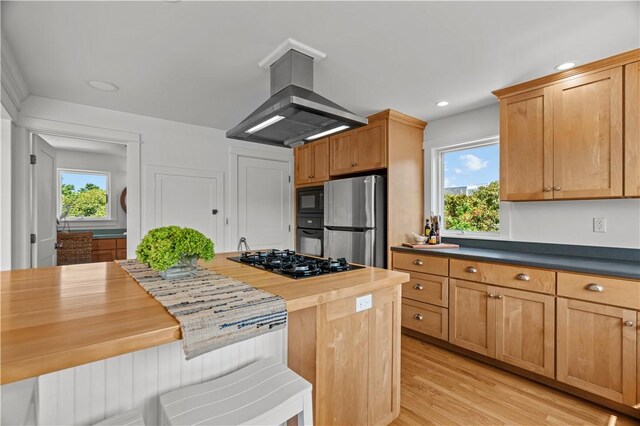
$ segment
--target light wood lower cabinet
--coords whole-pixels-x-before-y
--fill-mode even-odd
[[[412,300],[405,297],[402,303],[402,326],[424,334],[444,340],[448,340],[448,309]]]
[[[553,378],[554,374],[555,323],[554,319],[555,309],[554,297],[546,295],[470,282],[450,279],[449,338],[450,343],[542,375]]]
[[[557,323],[557,380],[617,402],[629,405],[635,404],[637,400],[636,389],[637,385],[636,366],[637,362],[636,347],[638,337],[637,324],[637,312],[627,309],[562,298],[557,298]]]
[[[355,296],[300,311],[290,313],[288,366],[313,384],[315,424],[348,424],[367,425],[388,424],[398,416],[400,407],[400,337],[401,312],[401,285],[372,292],[372,309],[355,312]]]
[[[491,288],[484,284],[451,279],[450,283],[449,332],[449,342],[472,351],[491,357],[495,356],[495,304],[491,303],[489,296]]]
[[[496,305],[496,331],[495,335],[496,349],[496,359],[545,376],[554,379],[555,367],[555,356],[554,352],[555,344],[555,300],[553,296],[503,288],[496,288],[494,301]]]

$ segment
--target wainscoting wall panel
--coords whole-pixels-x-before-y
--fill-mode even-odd
[[[158,396],[177,388],[203,382],[229,373],[247,365],[258,359],[272,356],[286,364],[287,344],[287,330],[283,329],[213,351],[189,361],[185,360],[181,342],[179,341],[40,376],[37,385],[37,425],[90,425],[121,412],[137,407],[142,408],[146,424],[158,424],[159,415]]]

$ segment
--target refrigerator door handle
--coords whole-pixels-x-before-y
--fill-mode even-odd
[[[336,231],[355,232],[366,232],[370,230],[375,230],[375,228],[359,228],[345,227],[325,226],[325,229],[332,231]]]

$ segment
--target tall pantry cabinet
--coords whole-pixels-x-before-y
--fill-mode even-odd
[[[500,100],[501,187],[501,199],[507,201],[640,197],[640,134],[638,130],[640,93],[639,78],[640,48],[580,67],[493,92]]]

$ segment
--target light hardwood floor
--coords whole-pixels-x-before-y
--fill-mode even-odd
[[[414,425],[613,425],[619,426],[640,425],[638,421],[570,395],[452,352],[408,336],[402,335],[401,413],[393,426]]]

